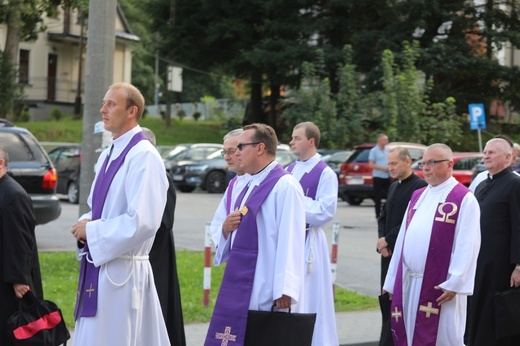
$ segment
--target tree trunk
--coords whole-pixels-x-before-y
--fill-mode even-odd
[[[272,126],[277,134],[278,138],[280,138],[282,127],[282,119],[280,119],[281,110],[280,97],[280,84],[271,84],[270,89],[271,93],[269,98],[269,102],[268,125]]]
[[[7,33],[5,51],[8,53],[11,64],[15,69],[18,69],[18,60],[17,62],[18,54],[19,44],[21,32],[21,25],[22,27],[21,19],[21,15],[20,11],[11,11],[7,17]]]
[[[246,119],[248,124],[259,122],[264,123],[266,122],[265,116],[263,111],[262,92],[262,75],[261,71],[253,70],[251,77],[251,86],[250,107],[251,115],[250,119]]]

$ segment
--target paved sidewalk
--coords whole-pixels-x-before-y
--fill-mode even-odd
[[[374,346],[378,345],[381,326],[381,315],[379,310],[374,311],[348,312],[342,312],[336,313],[336,320],[340,345]],[[199,323],[197,324],[189,324],[185,325],[185,329],[187,346],[203,346],[209,323]],[[73,332],[71,338],[68,344],[72,344]]]

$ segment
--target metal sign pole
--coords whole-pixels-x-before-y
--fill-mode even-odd
[[[481,130],[482,129],[478,128],[478,134],[479,148],[479,152],[482,152],[483,148],[482,147],[482,141]]]

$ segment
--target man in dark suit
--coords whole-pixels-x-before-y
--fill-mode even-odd
[[[413,173],[411,166],[411,157],[409,152],[406,148],[400,147],[393,147],[388,154],[388,166],[390,175],[395,180],[390,186],[387,199],[381,210],[381,214],[378,220],[378,235],[377,250],[381,255],[381,287],[383,286],[403,217],[412,194],[417,189],[426,186],[426,182]],[[390,329],[390,323],[383,323],[383,327],[380,342],[380,346],[386,346],[393,345],[392,336]]]
[[[176,194],[172,177],[166,172],[169,185],[167,192],[167,198],[165,210],[151,250],[149,254],[149,259],[154,275],[154,280],[167,329],[170,342],[172,346],[186,346],[181,300],[180,289],[177,271],[175,248],[173,233],[174,215],[176,203]],[[156,145],[155,135],[148,128],[142,127],[143,132],[154,146]]]
[[[6,333],[6,323],[9,316],[18,310],[18,302],[28,291],[32,291],[38,298],[43,299],[41,276],[36,242],[34,230],[36,222],[31,200],[25,190],[11,177],[7,173],[9,158],[7,149],[0,145],[0,345],[10,345],[9,337]]]

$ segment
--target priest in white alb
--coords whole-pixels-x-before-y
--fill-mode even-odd
[[[395,345],[429,345],[458,346],[462,345],[465,330],[467,297],[473,293],[476,262],[480,246],[480,209],[475,197],[466,187],[459,183],[452,177],[453,165],[453,155],[451,149],[443,144],[434,144],[428,147],[419,165],[423,170],[425,180],[429,185],[413,193],[398,236],[394,252],[383,288],[392,298],[391,316],[392,330]]]
[[[143,345],[166,346],[170,343],[158,296],[148,255],[151,249],[165,209],[168,185],[163,162],[155,147],[149,142],[138,124],[144,109],[144,99],[138,89],[128,83],[118,83],[111,86],[104,97],[101,112],[106,130],[112,132],[113,140],[111,147],[102,152],[95,167],[96,175],[87,202],[92,211],[81,216],[78,222],[73,225],[71,232],[78,242],[77,255],[81,262],[76,305],[74,315],[76,322],[74,337],[74,346],[87,346]]]

